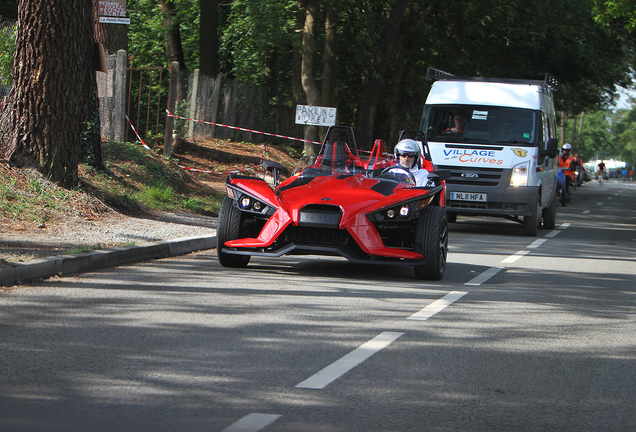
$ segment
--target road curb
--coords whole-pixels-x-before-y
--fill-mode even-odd
[[[0,286],[8,286],[25,283],[50,277],[54,275],[64,275],[75,274],[98,269],[148,260],[163,258],[185,254],[200,250],[212,249],[216,248],[216,234],[198,237],[180,238],[175,240],[155,242],[142,245],[128,246],[74,255],[66,255],[51,257],[30,261],[26,263],[18,263],[10,267],[0,268]]]

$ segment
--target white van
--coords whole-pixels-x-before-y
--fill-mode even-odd
[[[455,221],[457,216],[498,216],[522,223],[526,235],[535,236],[542,221],[545,228],[552,229],[556,224],[557,156],[558,145],[556,119],[552,92],[560,87],[557,79],[547,73],[544,81],[458,77],[430,67],[426,77],[435,80],[425,103],[420,129],[425,132],[434,166],[439,170],[451,170],[452,177],[447,180],[446,207],[451,222]]]

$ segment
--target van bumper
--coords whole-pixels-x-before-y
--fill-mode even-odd
[[[463,215],[516,216],[528,216],[532,213],[539,191],[539,186],[511,187],[506,187],[503,191],[499,190],[488,191],[481,188],[477,190],[465,186],[461,187],[455,187],[448,185],[446,195],[446,211],[453,212]],[[487,194],[487,200],[484,202],[466,201],[450,200],[450,191],[458,192],[477,193],[483,193]]]

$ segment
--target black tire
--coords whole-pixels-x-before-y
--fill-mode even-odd
[[[416,231],[415,244],[415,252],[422,254],[425,260],[424,264],[414,266],[415,276],[420,279],[431,280],[441,280],[445,273],[448,248],[448,221],[446,210],[442,207],[431,206],[424,209],[418,218]]]
[[[557,195],[555,194],[552,198],[551,202],[548,207],[542,210],[543,222],[543,227],[547,229],[554,229],[556,225],[557,203]]]
[[[219,262],[223,267],[242,268],[247,266],[251,257],[248,255],[239,255],[229,254],[222,252],[222,248],[225,242],[241,238],[240,234],[241,214],[240,210],[233,206],[233,200],[227,196],[223,200],[219,213],[217,232],[217,254]]]
[[[558,201],[561,206],[564,207],[566,206],[565,197],[565,190],[563,187],[559,187],[557,191],[558,197]]]
[[[524,225],[524,235],[529,236],[536,236],[538,232],[538,226],[540,221],[539,218],[539,211],[540,209],[539,198],[538,195],[532,212],[530,216],[524,216],[523,227]]]

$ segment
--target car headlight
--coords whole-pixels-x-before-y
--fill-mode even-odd
[[[529,167],[531,162],[527,161],[522,163],[518,164],[513,167],[510,182],[510,186],[516,187],[523,186],[528,186]]]
[[[415,212],[429,204],[432,198],[425,199],[421,199],[403,203],[399,203],[367,215],[368,218],[372,221],[378,222],[387,221],[405,221],[411,219]]]
[[[243,211],[261,214],[264,215],[269,216],[275,213],[276,209],[269,205],[237,189],[226,186],[228,196],[234,200],[238,208]]]
[[[252,212],[256,213],[265,214],[269,214],[274,212],[273,208],[258,200],[250,196],[243,194],[238,201],[239,208],[244,211]]]

